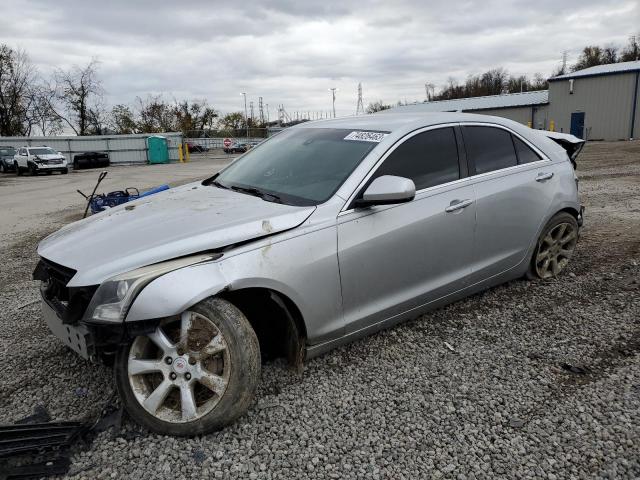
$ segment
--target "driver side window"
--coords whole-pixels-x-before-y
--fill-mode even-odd
[[[393,151],[380,167],[372,179],[385,175],[392,175],[409,178],[415,183],[416,190],[424,189],[453,181],[460,178],[460,174],[457,145],[453,127],[447,127],[420,133],[406,140]]]

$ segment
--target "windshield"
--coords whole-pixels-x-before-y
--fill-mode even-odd
[[[15,149],[10,147],[8,148],[1,148],[0,146],[0,156],[11,156],[15,155]]]
[[[50,148],[30,148],[29,150],[30,154],[35,155],[44,155],[57,154],[57,152]]]
[[[377,144],[377,142],[345,139],[353,131],[342,129],[310,128],[297,128],[283,131],[251,150],[218,175],[213,183],[221,188],[231,188],[260,196],[265,200],[276,201],[293,205],[316,205],[328,200],[361,161]]]

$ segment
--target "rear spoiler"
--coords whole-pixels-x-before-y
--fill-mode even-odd
[[[584,146],[585,140],[582,139],[570,134],[547,131],[541,131],[541,133],[565,149],[575,169],[576,166],[576,159]]]

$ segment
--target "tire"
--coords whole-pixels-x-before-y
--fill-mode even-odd
[[[246,412],[253,400],[260,376],[261,358],[258,339],[248,320],[234,305],[220,298],[210,297],[190,308],[180,316],[162,324],[154,332],[137,337],[117,352],[114,367],[115,382],[124,407],[133,419],[153,432],[179,436],[194,436],[218,430],[230,424]],[[208,387],[199,380],[208,380]],[[189,397],[192,403],[182,400]]]
[[[28,169],[30,176],[36,176],[37,174],[37,173],[36,169],[32,166],[28,166]]]
[[[79,170],[79,164],[77,160],[74,160],[73,165],[73,169],[75,170]]]
[[[22,175],[22,171],[20,166],[19,166],[17,162],[14,165],[16,172],[17,175],[20,176]]]
[[[5,167],[4,162],[0,162],[0,173],[6,173],[6,171],[7,171]]]
[[[63,174],[68,174],[68,168],[64,168],[61,172]]]
[[[564,269],[573,255],[579,236],[579,229],[577,221],[574,216],[566,212],[560,212],[550,219],[537,240],[536,245],[529,266],[526,276],[529,279],[548,279],[557,277]]]

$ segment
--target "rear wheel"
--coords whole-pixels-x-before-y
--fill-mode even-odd
[[[561,212],[553,217],[546,225],[538,240],[529,268],[527,275],[530,279],[537,278],[548,279],[558,276],[568,263],[572,256],[576,246],[578,238],[578,224],[575,218],[570,214],[565,212]]]
[[[0,173],[6,173],[6,169],[4,163],[5,162],[0,162]]]
[[[15,170],[17,175],[20,176],[22,175],[22,171],[20,166],[19,166],[17,162],[15,162],[14,165]]]
[[[232,304],[219,298],[211,297],[190,308],[179,316],[161,323],[152,333],[136,337],[131,344],[121,349],[116,356],[115,369],[116,384],[124,406],[134,419],[154,432],[173,435],[191,436],[217,430],[231,423],[247,410],[253,398],[260,376],[260,351],[257,337],[245,316]]]

